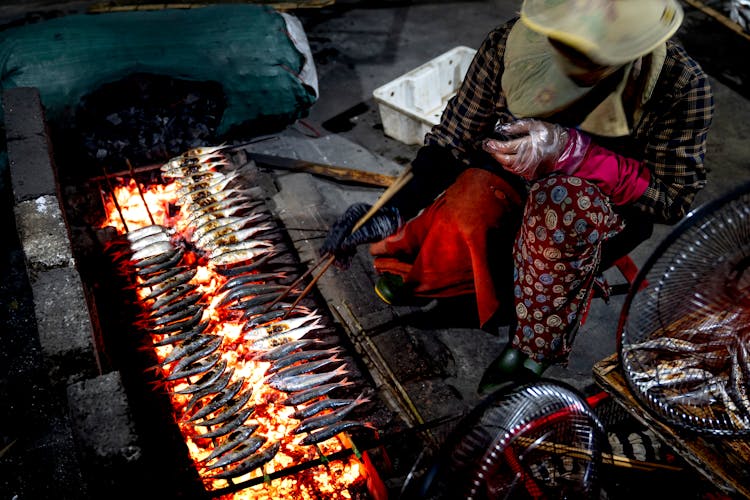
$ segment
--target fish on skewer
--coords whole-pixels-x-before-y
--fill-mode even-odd
[[[179,286],[187,283],[197,274],[198,268],[188,268],[187,270],[164,281],[153,287],[152,290],[143,300],[149,300],[160,296]]]
[[[215,208],[210,210],[206,209],[199,212],[194,212],[188,215],[184,221],[184,225],[189,228],[197,228],[213,220],[222,219],[241,213],[247,216],[254,215],[260,219],[269,216],[266,212],[258,209],[258,204],[263,202],[256,200],[252,201],[239,198],[231,198],[218,203]]]
[[[220,440],[219,445],[214,448],[207,456],[199,460],[200,463],[206,463],[223,454],[235,448],[247,440],[257,429],[259,425],[251,425],[247,426],[243,425],[227,435],[224,439]]]
[[[234,382],[228,387],[212,399],[187,419],[187,421],[195,421],[203,418],[216,411],[222,407],[239,393],[242,389],[246,381],[243,377]]]
[[[241,242],[258,234],[276,229],[275,225],[267,224],[257,225],[246,228],[243,227],[247,224],[241,222],[237,222],[222,226],[207,232],[200,237],[194,240],[195,245],[202,249],[209,251],[215,248]]]
[[[311,417],[325,410],[333,409],[348,405],[353,402],[361,399],[363,403],[365,402],[369,402],[370,400],[364,396],[364,392],[354,400],[350,398],[324,398],[297,409],[291,416],[298,420],[303,420]]]
[[[376,431],[378,429],[372,424],[368,422],[356,420],[344,420],[310,433],[299,441],[301,445],[310,445],[322,442],[352,428],[363,427],[369,428]]]
[[[235,397],[230,400],[215,412],[214,416],[207,420],[201,421],[199,425],[206,426],[211,426],[228,421],[234,421],[236,415],[244,413],[246,411],[254,411],[255,406],[246,407],[253,393],[252,387],[248,387],[248,388]]]
[[[181,186],[176,191],[178,198],[178,204],[184,204],[183,198],[188,200],[192,200],[191,196],[198,192],[205,191],[212,193],[218,192],[226,188],[227,184],[240,176],[239,171],[235,170],[227,174],[219,172],[204,173],[202,180],[197,180],[192,177],[184,178],[177,183]]]
[[[134,240],[130,240],[130,247],[131,251],[135,252],[155,243],[166,242],[171,242],[171,237],[168,233],[164,232],[158,232]]]
[[[212,369],[222,358],[221,353],[217,353],[205,358],[200,358],[189,364],[187,364],[179,369],[175,369],[165,377],[167,381],[172,381],[197,375],[201,375]]]
[[[271,361],[276,360],[296,350],[301,349],[315,342],[322,343],[322,340],[314,339],[305,338],[289,342],[269,350],[266,350],[255,353],[251,358],[252,360],[261,361]]]
[[[126,239],[131,243],[145,237],[155,234],[168,234],[170,231],[166,226],[155,224],[143,226],[129,231],[125,234]]]
[[[219,364],[196,381],[187,385],[186,387],[174,390],[174,393],[186,395],[192,394],[212,385],[221,377],[226,373],[228,373],[230,377],[234,372],[234,366],[227,371],[228,361],[223,359]]]
[[[291,331],[313,322],[322,320],[321,316],[317,311],[313,311],[307,315],[274,322],[267,325],[257,327],[244,332],[243,337],[246,340],[254,340],[271,336],[278,333]],[[272,289],[268,292],[278,291],[280,290]]]
[[[158,335],[163,337],[157,340],[152,340],[152,344],[158,347],[168,345],[176,344],[188,341],[196,336],[201,335],[207,328],[209,324],[209,321],[202,321],[193,327],[176,333],[172,332],[163,333],[149,332],[153,335]]]
[[[166,365],[184,357],[194,353],[209,345],[219,344],[223,341],[223,337],[219,335],[215,335],[203,334],[205,335],[200,335],[190,341],[182,343],[173,349],[161,362],[162,365]]]
[[[256,351],[259,350],[269,349],[291,341],[300,339],[312,331],[317,329],[324,328],[324,325],[318,319],[316,321],[310,324],[296,328],[292,330],[287,330],[271,334],[265,337],[261,337],[253,340],[247,345],[248,349]]]
[[[229,370],[223,374],[212,384],[191,394],[191,398],[186,405],[184,412],[186,413],[190,413],[198,402],[199,402],[204,398],[218,393],[224,390],[228,385],[233,374],[233,370]]]
[[[150,257],[154,257],[174,251],[175,248],[170,241],[157,241],[142,248],[133,253],[130,259],[137,265],[140,262]]]
[[[331,411],[320,415],[307,417],[301,421],[299,425],[292,430],[293,434],[309,433],[314,430],[331,426],[341,421],[357,407],[369,401],[369,398],[360,397],[342,406]]]
[[[213,204],[230,198],[236,197],[253,198],[252,190],[248,189],[230,188],[211,195],[211,196],[194,201],[188,204],[183,205],[181,206],[186,207],[189,212],[195,212],[200,211]]]
[[[185,266],[176,266],[169,269],[153,274],[137,283],[137,286],[141,288],[150,288],[156,286],[181,273],[188,271],[190,269]]]
[[[255,410],[255,406],[250,406],[235,412],[230,413],[228,418],[223,416],[201,422],[196,422],[194,426],[207,427],[211,429],[207,431],[196,435],[196,437],[206,439],[213,439],[224,436],[238,429],[245,424],[250,416]],[[251,427],[257,428],[258,424],[250,424]],[[219,422],[223,425],[216,426]]]
[[[278,390],[284,392],[294,392],[312,388],[323,384],[336,377],[348,375],[349,373],[347,365],[344,364],[331,371],[320,373],[298,375],[284,378],[280,378],[268,384]]]
[[[273,247],[258,247],[254,248],[248,248],[235,250],[231,249],[227,250],[221,249],[209,253],[209,261],[212,266],[225,266],[252,261],[258,257],[273,251]]]
[[[222,456],[212,464],[205,467],[209,470],[227,466],[240,461],[256,452],[259,449],[267,442],[268,438],[265,436],[252,436],[246,440],[241,444]]]
[[[272,444],[264,450],[257,452],[246,459],[233,468],[210,476],[215,479],[223,479],[242,476],[260,467],[273,459],[278,452],[281,446],[281,442],[277,442]]]
[[[155,271],[159,271],[165,267],[173,265],[180,260],[184,253],[183,248],[173,248],[172,250],[154,255],[138,261],[133,261],[133,265],[137,268],[137,273],[140,275],[149,274]]]
[[[238,206],[252,213],[265,213],[264,201],[253,198],[244,196],[233,196],[199,207],[201,208],[191,210],[185,206],[181,208],[186,226],[198,227],[200,220],[206,221],[215,218],[223,217],[225,212],[233,209]]]
[[[326,358],[311,361],[307,361],[290,366],[271,374],[267,376],[266,381],[269,385],[274,386],[279,381],[303,374],[310,373],[332,364],[344,362],[344,360],[340,358],[335,354]]]
[[[299,362],[305,362],[331,356],[339,353],[343,351],[343,346],[335,346],[327,349],[311,350],[300,350],[286,355],[273,361],[267,370],[265,375],[269,375],[277,372],[287,367]]]
[[[193,326],[192,319],[196,317],[200,319],[204,310],[203,305],[189,305],[182,308],[171,314],[165,314],[152,318],[147,319],[144,323],[136,322],[136,324],[150,325],[151,328],[159,331],[166,326],[181,323],[178,328],[182,329],[185,324],[180,322],[191,320],[187,323]]]
[[[340,381],[336,382],[318,385],[306,390],[302,390],[291,393],[282,403],[287,406],[296,406],[307,402],[317,398],[325,396],[335,389],[342,388],[353,385],[355,383],[345,378]]]

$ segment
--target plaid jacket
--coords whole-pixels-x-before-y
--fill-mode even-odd
[[[675,41],[667,42],[667,55],[653,93],[631,135],[625,138],[609,139],[593,138],[601,145],[621,155],[643,161],[652,174],[649,188],[634,204],[633,208],[654,222],[675,224],[689,211],[696,194],[706,183],[704,160],[707,134],[712,120],[714,105],[711,87],[707,76],[696,62]],[[476,164],[478,158],[482,156],[481,141],[492,133],[497,123],[514,120],[508,109],[501,86],[505,42],[515,19],[491,31],[480,46],[455,97],[450,100],[439,123],[426,135],[424,145],[412,164],[417,176],[428,176],[433,178],[418,180],[413,188],[421,184],[431,198],[449,185],[462,170]],[[409,189],[401,198],[412,197],[406,204],[425,203],[424,197],[414,196],[414,189]]]

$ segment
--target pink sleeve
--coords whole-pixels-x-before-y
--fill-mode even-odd
[[[585,156],[572,175],[588,180],[594,183],[608,196],[615,205],[625,205],[631,203],[640,197],[648,188],[651,176],[650,171],[642,162],[619,155],[592,142]]]

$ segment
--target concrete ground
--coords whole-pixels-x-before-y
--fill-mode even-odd
[[[418,146],[404,144],[384,135],[377,104],[372,95],[374,89],[459,45],[477,47],[488,30],[515,14],[520,2],[493,1],[489,2],[415,2],[406,4],[362,5],[358,2],[339,2],[334,8],[305,11],[300,14],[316,61],[320,84],[320,97],[304,120],[283,132],[281,140],[257,144],[254,150],[395,175],[413,158]],[[718,78],[709,73],[715,94],[716,110],[705,163],[710,171],[708,185],[698,196],[695,207],[722,194],[750,177],[746,162],[748,126],[741,116],[750,111],[746,83],[736,78]],[[545,374],[583,389],[591,384],[591,368],[594,363],[614,352],[617,319],[621,309],[623,297],[613,297],[609,304],[595,299],[590,315],[577,339],[568,368],[553,367]],[[456,371],[451,384],[469,401],[485,361],[489,362],[507,340],[503,335],[495,336],[471,328],[466,330],[424,333],[425,340],[441,343],[451,352]],[[313,239],[312,232],[326,230],[326,223],[355,201],[373,201],[383,190],[347,186],[315,178],[313,184],[322,197],[315,200],[322,219],[317,226],[308,228],[311,249],[321,242]],[[741,47],[748,43],[740,37],[727,38],[727,27],[708,21],[705,15],[686,6],[687,18],[678,35],[690,49],[696,30],[703,30],[701,37],[706,45],[713,41],[732,42]],[[720,56],[704,47],[695,47],[705,57],[698,62],[716,70],[718,75],[742,72],[739,61]],[[642,265],[671,227],[659,226],[651,239],[640,246],[631,255],[637,264]],[[351,271],[332,270],[325,277],[341,287],[349,286],[358,269],[356,262]],[[298,189],[289,176],[280,176],[280,205],[284,200],[286,190]],[[367,252],[359,253],[363,277],[372,278]],[[368,283],[355,284],[375,302],[373,308],[381,308]],[[616,271],[612,271],[611,282],[622,281]]]
[[[385,136],[373,90],[457,46],[478,47],[487,31],[515,14],[521,3],[516,1],[466,2],[420,2],[373,4],[338,2],[335,7],[300,12],[315,59],[320,83],[320,97],[304,120],[282,133],[281,140],[258,144],[253,150],[395,175],[413,158],[418,146],[405,144]],[[500,352],[508,337],[504,328],[496,336],[458,319],[467,315],[466,304],[434,304],[416,312],[414,308],[390,308],[377,299],[372,290],[374,278],[369,254],[363,248],[349,271],[331,270],[319,281],[319,289],[334,312],[351,328],[362,328],[375,341],[424,421],[465,411],[477,404],[476,386],[484,368]],[[745,68],[728,54],[748,46],[748,41],[701,11],[685,5],[686,20],[678,36],[709,73],[715,94],[716,112],[705,163],[710,171],[708,185],[697,197],[695,208],[750,179],[747,163],[749,127],[743,118],[750,110]],[[383,190],[351,187],[318,178],[301,180],[292,175],[280,175],[280,193],[274,198],[287,225],[304,228],[298,232],[301,253],[312,260],[326,226],[352,202],[375,200]],[[598,391],[592,377],[592,365],[615,352],[617,324],[625,296],[613,296],[609,303],[595,299],[588,317],[577,338],[568,367],[551,367],[544,376],[567,383],[587,394]],[[640,267],[672,228],[660,225],[652,237],[630,255]],[[613,284],[623,280],[617,271],[611,269],[606,275]],[[298,224],[310,210],[315,214],[306,226]]]
[[[513,16],[520,6],[519,0],[464,1],[362,2],[347,0],[322,8],[295,11],[303,24],[314,57],[319,80],[320,95],[307,116],[278,135],[278,139],[254,145],[251,151],[274,154],[397,176],[419,148],[385,136],[373,90],[458,45],[476,48],[489,30]],[[467,315],[466,304],[431,304],[421,308],[391,308],[377,299],[372,290],[375,277],[367,250],[362,248],[350,270],[329,269],[317,286],[332,314],[348,331],[366,336],[374,347],[367,353],[376,366],[382,360],[388,368],[372,369],[377,383],[387,381],[403,391],[382,388],[383,397],[401,403],[403,418],[413,424],[462,415],[478,403],[475,389],[484,368],[501,350],[508,338],[505,329],[494,335],[460,319]],[[710,170],[708,187],[700,193],[695,206],[718,197],[750,178],[746,160],[750,147],[750,103],[744,58],[732,55],[747,53],[748,40],[686,3],[687,18],[678,36],[709,73],[715,93],[716,111],[705,163]],[[352,202],[373,202],[383,189],[355,186],[303,174],[275,173],[274,209],[291,234],[303,261],[311,263],[317,259],[317,250],[330,223]],[[567,383],[586,394],[597,391],[592,376],[592,366],[615,351],[616,328],[624,297],[618,295],[607,304],[595,299],[587,321],[579,334],[568,367],[552,367],[545,376]],[[409,466],[419,450],[417,442],[412,454],[396,448],[393,457],[403,459],[387,486],[396,498]],[[671,229],[658,226],[653,238],[632,252],[633,260],[641,266]],[[4,274],[16,275],[18,253],[8,252],[10,262],[4,262]],[[17,303],[3,319],[22,322]],[[436,441],[440,441],[451,425],[435,426]],[[610,277],[613,282],[620,280],[615,271]],[[1,188],[10,189],[5,180]]]

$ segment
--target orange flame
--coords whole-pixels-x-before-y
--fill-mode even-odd
[[[262,382],[269,364],[251,361],[240,337],[242,324],[222,316],[216,307],[216,290],[227,280],[208,266],[201,265],[199,256],[188,256],[188,261],[194,262],[197,272],[192,281],[205,296],[211,298],[202,318],[211,320],[205,333],[223,336],[222,356],[234,370],[235,376],[243,376],[254,386],[252,400],[256,408],[251,417],[267,437],[268,443],[279,442],[283,445],[272,461],[242,477],[232,478],[236,483],[255,478],[318,458],[318,453],[314,446],[303,446],[298,443],[304,435],[296,436],[289,433],[299,422],[290,417],[294,408],[277,403],[284,395]],[[228,495],[217,497],[223,499],[270,499],[287,498],[310,499],[352,499],[350,489],[355,486],[360,487],[366,482],[366,472],[358,458],[352,457],[307,469],[300,473],[259,484]],[[121,235],[126,232],[120,213],[125,220],[128,230],[133,230],[154,223],[179,230],[183,226],[181,212],[174,210],[177,189],[175,183],[163,184],[141,185],[139,190],[134,179],[113,186],[116,205],[110,197],[105,197],[106,220],[101,225],[114,227]],[[195,425],[181,421],[179,416],[184,415],[189,397],[174,392],[186,386],[186,382],[173,382],[169,391],[177,423],[184,437],[187,447],[207,490],[216,490],[229,486],[226,480],[212,478],[201,462],[212,450],[210,440],[197,438]],[[345,445],[340,438],[332,438],[318,445],[320,452],[326,455],[343,450]],[[174,348],[167,346],[153,347],[158,360],[163,361]],[[139,288],[140,300],[147,293]]]

